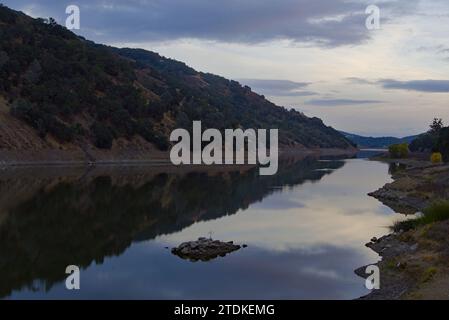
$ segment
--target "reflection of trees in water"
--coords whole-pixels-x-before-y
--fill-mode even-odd
[[[65,278],[65,267],[71,263],[85,268],[93,262],[101,263],[105,257],[120,254],[134,241],[151,239],[159,235],[178,231],[198,221],[212,219],[233,214],[242,209],[276,191],[276,187],[297,185],[309,181],[317,181],[330,172],[322,169],[335,169],[344,166],[342,161],[319,162],[313,159],[306,159],[298,162],[283,163],[276,176],[259,176],[257,168],[242,172],[228,172],[211,176],[207,173],[169,174],[163,173],[151,176],[142,182],[142,177],[136,181],[135,177],[130,177],[129,182],[112,183],[118,179],[110,176],[99,176],[84,180],[66,180],[59,181],[57,177],[46,183],[47,187],[41,187],[25,200],[18,195],[19,203],[14,204],[8,203],[8,213],[0,225],[0,296],[8,296],[13,289],[19,289],[26,285],[31,287],[34,280],[43,278],[46,289]],[[8,189],[8,183],[17,183],[10,179],[0,182],[1,189]],[[0,212],[6,210],[0,205]]]

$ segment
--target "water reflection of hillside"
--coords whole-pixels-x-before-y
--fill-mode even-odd
[[[280,187],[300,185],[307,181],[318,181],[332,170],[342,167],[344,162],[336,160],[322,162],[307,158],[300,161],[283,161],[276,176],[259,176],[257,168],[243,168],[238,171],[204,170],[185,172],[169,168],[99,168],[86,171],[82,169],[58,170],[24,169],[0,172],[0,297],[8,296],[12,290],[27,286],[32,287],[34,281],[41,279],[47,288],[65,278],[64,268],[71,263],[85,268],[93,262],[101,263],[105,257],[122,254],[133,241],[152,239],[159,235],[178,231],[196,222],[217,218],[235,213],[275,192],[280,192]]]

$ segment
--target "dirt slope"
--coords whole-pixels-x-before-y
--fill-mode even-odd
[[[23,122],[10,115],[9,108],[4,98],[0,97],[0,164],[52,163],[67,162],[91,162],[95,161],[99,162],[138,161],[158,161],[167,159],[167,154],[158,150],[151,144],[139,137],[136,137],[131,140],[119,139],[115,140],[111,150],[103,150],[96,148],[90,144],[82,141],[75,143],[68,143],[62,144],[48,136],[44,139],[40,138],[35,130]]]

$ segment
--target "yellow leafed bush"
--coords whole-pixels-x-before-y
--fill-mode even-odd
[[[434,163],[441,163],[443,160],[442,154],[439,152],[434,152],[436,153],[432,153],[431,158],[431,162]]]

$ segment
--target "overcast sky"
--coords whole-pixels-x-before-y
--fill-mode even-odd
[[[0,0],[6,5],[35,17],[53,17],[64,25],[66,17],[65,9],[68,4],[77,4],[81,11],[81,28],[77,33],[97,42],[123,47],[138,47],[158,52],[163,55],[183,61],[200,71],[215,73],[248,85],[277,104],[303,111],[310,116],[317,116],[337,129],[360,134],[377,136],[386,135],[404,136],[424,132],[433,117],[441,117],[449,125],[449,0],[443,0],[242,0],[119,0],[103,1],[98,0],[60,1]],[[380,7],[380,30],[367,30],[365,10],[370,3]]]

